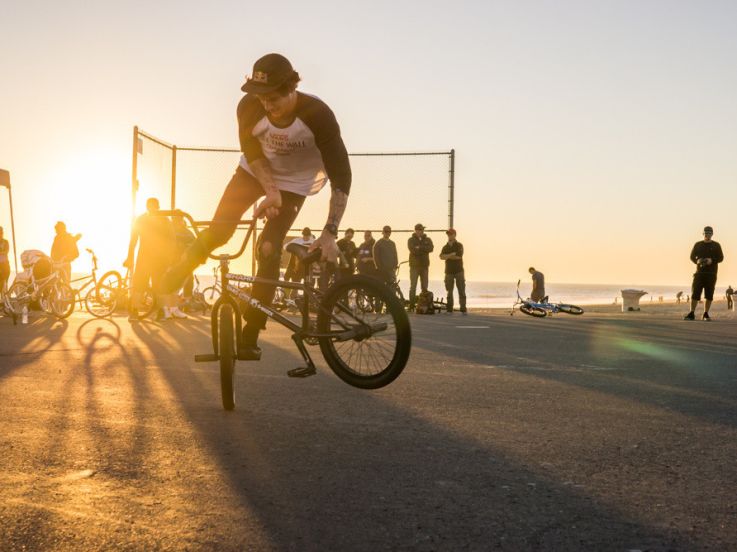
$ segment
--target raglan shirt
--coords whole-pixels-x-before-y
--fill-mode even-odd
[[[314,96],[298,92],[294,122],[282,129],[271,122],[260,101],[254,95],[246,95],[239,103],[237,111],[240,144],[243,154],[239,165],[250,174],[255,176],[249,164],[259,159],[266,159],[269,163],[273,179],[278,189],[304,196],[312,195],[320,191],[329,179],[333,188],[349,194],[351,183],[351,170],[347,151],[343,142],[338,124],[332,111],[323,101]]]

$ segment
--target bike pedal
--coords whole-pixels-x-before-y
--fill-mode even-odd
[[[236,359],[243,361],[259,361],[261,358],[261,349],[258,347],[251,347],[239,350]]]
[[[300,367],[287,371],[288,377],[303,378],[311,376],[316,374],[316,369],[313,365],[313,367],[303,366],[305,367]]]
[[[219,355],[215,354],[198,354],[194,356],[195,362],[205,362],[218,361],[219,359]]]

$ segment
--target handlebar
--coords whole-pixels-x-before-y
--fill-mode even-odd
[[[257,218],[233,221],[218,221],[218,223],[231,224],[244,224],[248,226],[248,231],[237,253],[233,254],[228,254],[214,255],[211,253],[207,254],[209,258],[215,260],[232,260],[241,256],[245,250],[257,223]],[[198,238],[201,234],[198,228],[198,226],[210,225],[211,221],[195,221],[192,216],[188,213],[179,209],[173,210],[159,210],[152,214],[155,216],[170,216],[181,217],[187,220]]]

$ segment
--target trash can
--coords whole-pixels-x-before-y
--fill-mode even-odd
[[[643,290],[629,289],[620,290],[623,298],[622,309],[623,312],[632,311],[639,311],[640,309],[639,304],[640,298],[648,293]]]

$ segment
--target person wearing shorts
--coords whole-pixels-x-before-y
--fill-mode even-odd
[[[306,197],[318,193],[330,180],[331,194],[328,217],[321,234],[309,249],[321,248],[323,261],[337,263],[339,251],[336,242],[339,224],[346,208],[352,177],[349,159],[335,115],[324,102],[315,96],[296,91],[300,77],[286,57],[276,53],[270,53],[255,61],[252,74],[241,88],[246,94],[238,104],[237,115],[242,156],[233,176],[222,195],[211,224],[190,247],[182,260],[168,272],[164,280],[165,290],[178,288],[182,279],[197,266],[205,261],[211,251],[227,242],[233,234],[242,215],[261,198],[255,212],[256,217],[267,219],[257,244],[258,278],[278,280],[283,241],[301,209]],[[266,325],[266,314],[250,305],[244,312],[245,322],[238,358],[256,360],[262,355],[257,343],[259,333]],[[275,285],[255,282],[252,289],[253,298],[268,306],[273,301]]]
[[[697,266],[696,271],[693,276],[692,291],[690,305],[690,311],[684,316],[684,320],[695,320],[695,310],[703,294],[704,298],[704,312],[701,318],[706,321],[710,321],[709,310],[712,303],[717,280],[718,266],[724,258],[720,244],[712,239],[713,233],[712,227],[706,226],[703,231],[704,239],[694,244],[690,256],[691,261]]]

